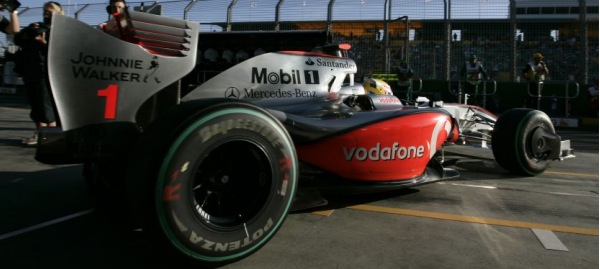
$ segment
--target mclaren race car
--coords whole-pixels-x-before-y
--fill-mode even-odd
[[[539,175],[555,160],[572,157],[569,141],[561,141],[547,115],[538,110],[516,109],[503,113],[499,118],[482,108],[463,104],[443,104],[429,101],[408,106],[384,88],[374,95],[370,87],[356,81],[357,64],[345,55],[350,45],[323,45],[308,51],[282,50],[250,54],[224,68],[206,67],[218,63],[200,57],[199,44],[203,40],[197,23],[130,11],[115,16],[101,31],[67,16],[55,15],[50,40],[48,61],[51,86],[60,117],[61,127],[41,129],[36,155],[38,161],[49,164],[83,164],[85,178],[101,202],[130,209],[136,220],[158,244],[196,262],[206,264],[227,263],[246,257],[267,243],[281,226],[303,188],[319,192],[356,193],[405,188],[460,176],[443,156],[445,146],[467,146],[492,152],[498,163],[512,173],[527,176]],[[182,79],[190,73],[203,79],[189,90],[182,90]]]

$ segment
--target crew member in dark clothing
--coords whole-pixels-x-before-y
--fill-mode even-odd
[[[522,75],[528,83],[528,91],[526,95],[525,105],[526,107],[539,109],[539,105],[540,97],[543,89],[543,85],[546,76],[549,72],[548,68],[542,59],[543,59],[543,55],[540,53],[534,53],[531,61],[527,63],[522,71]]]
[[[473,95],[473,97],[476,103],[481,102],[479,99],[480,95],[479,90],[479,85],[483,80],[488,79],[487,72],[483,66],[478,60],[476,55],[472,55],[469,57],[469,61],[465,62],[461,69],[460,74],[461,78],[463,78],[465,82],[464,84],[464,93]]]
[[[31,109],[30,118],[34,121],[36,128],[33,137],[27,138],[22,141],[25,145],[36,145],[38,139],[37,135],[40,128],[51,127],[57,127],[58,117],[51,91],[48,76],[47,63],[48,43],[50,34],[52,17],[55,13],[64,14],[63,8],[58,2],[50,1],[44,4],[43,22],[36,22],[21,30],[15,37],[15,44],[21,47],[16,58],[16,66],[15,71],[23,77],[25,91],[29,100]]]

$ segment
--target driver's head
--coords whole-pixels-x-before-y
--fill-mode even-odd
[[[365,78],[363,84],[364,89],[369,93],[381,95],[393,95],[393,93],[389,84],[382,80],[378,79],[369,78]]]

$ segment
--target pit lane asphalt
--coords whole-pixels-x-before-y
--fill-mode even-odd
[[[531,178],[514,177],[508,174],[492,161],[472,161],[454,167],[462,172],[459,179],[431,184],[392,193],[345,197],[331,197],[329,205],[307,212],[292,213],[274,238],[264,247],[248,258],[223,267],[228,269],[275,268],[565,268],[599,268],[598,225],[598,131],[558,130],[563,139],[571,139],[577,158],[554,163],[543,175]],[[148,254],[141,232],[124,229],[119,222],[95,212],[82,177],[80,165],[44,165],[33,160],[35,148],[22,146],[19,140],[32,134],[33,126],[28,117],[28,108],[21,103],[13,102],[0,96],[0,224],[0,269],[51,268],[190,268],[161,256]]]

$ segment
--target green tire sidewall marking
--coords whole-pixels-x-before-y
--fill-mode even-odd
[[[165,215],[162,201],[163,193],[163,186],[167,171],[169,165],[173,156],[186,138],[200,126],[211,120],[224,115],[233,114],[247,114],[255,116],[264,120],[272,125],[273,119],[257,111],[241,108],[227,108],[213,112],[190,125],[182,132],[172,144],[161,164],[157,180],[155,200],[157,209],[159,222],[168,239],[180,250],[192,257],[201,259],[205,261],[214,262],[220,262],[241,257],[253,251],[264,244],[269,240],[282,224],[285,217],[280,218],[266,236],[253,246],[246,250],[236,254],[220,257],[214,257],[197,254],[189,249],[179,241],[169,227]],[[286,204],[285,212],[289,211],[294,195],[290,195]],[[297,163],[295,152],[290,151],[289,156],[293,164]],[[285,129],[278,127],[276,129],[278,134],[282,137],[287,137],[287,133],[281,130]],[[297,171],[295,166],[290,172],[294,181],[297,177]],[[295,148],[288,139],[284,139],[288,149]],[[291,194],[295,193],[296,184],[291,184]]]

